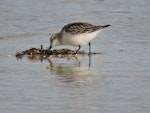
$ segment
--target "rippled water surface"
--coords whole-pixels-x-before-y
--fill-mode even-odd
[[[66,113],[145,113],[150,113],[150,36],[150,13],[149,0],[87,0],[78,0],[74,1],[64,0],[0,0],[0,82],[0,112],[3,113]],[[93,52],[99,52],[102,54],[89,56],[79,56],[78,59],[72,58],[70,59],[62,58],[39,61],[37,60],[31,60],[26,57],[20,60],[16,59],[15,55],[17,51],[22,51],[34,47],[38,47],[42,44],[45,48],[49,46],[49,38],[51,33],[59,32],[64,25],[71,22],[88,22],[97,25],[111,24],[111,27],[106,29],[91,42]],[[70,48],[74,50],[78,47],[66,46],[61,46],[58,48]],[[88,46],[84,46],[80,49],[88,52]]]

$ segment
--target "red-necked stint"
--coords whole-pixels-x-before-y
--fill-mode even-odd
[[[91,52],[91,45],[90,41],[96,37],[103,29],[111,25],[108,25],[98,26],[87,23],[79,22],[75,23],[71,23],[64,26],[60,32],[52,35],[50,39],[50,45],[49,49],[51,50],[52,47],[62,45],[68,45],[77,46],[79,47],[77,51],[74,53],[77,54],[81,47],[82,46],[89,44],[89,55]]]

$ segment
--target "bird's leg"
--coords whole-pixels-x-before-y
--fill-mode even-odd
[[[89,41],[89,56],[91,53],[91,43]]]
[[[79,44],[79,47],[77,51],[74,53],[77,54],[81,47]]]

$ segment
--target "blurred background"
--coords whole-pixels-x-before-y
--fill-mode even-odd
[[[149,105],[150,105],[150,56],[150,37],[150,13],[149,0],[102,0],[75,0],[77,1],[64,0],[0,0],[0,111],[4,113],[15,113],[19,112],[24,113],[78,113],[101,113],[99,112],[108,113],[149,113],[150,111]],[[49,47],[49,42],[50,34],[53,33],[59,32],[63,26],[72,22],[87,22],[96,25],[101,25],[110,24],[111,26],[99,34],[91,43],[93,52],[100,52],[100,55],[92,55],[89,61],[89,56],[79,56],[78,59],[73,58],[69,59],[64,58],[39,61],[37,60],[31,60],[25,57],[25,58],[18,60],[15,56],[16,52],[25,50],[34,47],[38,47],[42,44],[45,48]],[[78,48],[70,46],[61,46],[57,48],[69,48],[74,50]],[[88,46],[84,46],[81,50],[88,51]]]

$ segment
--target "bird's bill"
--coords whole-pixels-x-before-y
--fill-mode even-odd
[[[50,45],[51,46],[47,49],[51,50],[52,46]]]

